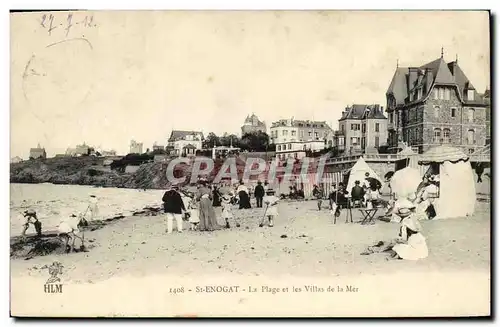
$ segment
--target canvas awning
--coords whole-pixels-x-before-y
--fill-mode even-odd
[[[442,163],[446,161],[452,162],[456,162],[461,160],[466,162],[469,158],[469,156],[459,149],[451,146],[442,145],[432,148],[420,156],[419,160],[419,164],[427,165],[433,163]]]

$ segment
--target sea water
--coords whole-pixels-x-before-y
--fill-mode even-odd
[[[135,211],[140,210],[147,206],[159,206],[162,202],[163,190],[145,190],[114,188],[101,188],[89,186],[69,185],[56,185],[47,183],[39,184],[18,184],[10,183],[10,228],[11,236],[20,235],[25,219],[21,214],[28,209],[34,209],[43,225],[43,230],[55,230],[61,221],[72,214],[85,213],[89,203],[90,195],[95,195],[98,200],[99,215],[98,219],[112,218],[118,215],[129,216]],[[30,226],[28,233],[34,233],[34,227]],[[91,213],[87,212],[87,218]]]

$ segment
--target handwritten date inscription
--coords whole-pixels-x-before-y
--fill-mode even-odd
[[[95,23],[93,15],[87,15],[82,19],[78,19],[73,16],[73,13],[68,13],[66,17],[62,18],[58,18],[52,14],[43,14],[41,17],[40,24],[42,28],[47,30],[48,34],[51,35],[56,29],[63,30],[65,36],[68,37],[73,28],[79,27],[86,28],[94,28],[98,25]]]

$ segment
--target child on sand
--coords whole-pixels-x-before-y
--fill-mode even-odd
[[[266,217],[268,218],[269,226],[269,227],[273,227],[274,223],[274,218],[278,216],[278,210],[277,205],[279,201],[279,198],[273,195],[272,196],[270,192],[265,196],[263,200],[265,205],[265,213],[259,225],[259,227],[263,227],[264,226],[264,222]]]
[[[231,194],[224,194],[222,197],[222,203],[221,201],[222,207],[222,217],[225,221],[226,225],[225,226],[226,228],[230,228],[229,220],[231,219],[235,220],[232,209],[233,203]],[[236,227],[240,227],[240,223],[236,222]]]
[[[189,202],[188,208],[189,212],[189,216],[190,230],[197,230],[199,222],[200,222],[199,211],[198,203],[193,200]]]

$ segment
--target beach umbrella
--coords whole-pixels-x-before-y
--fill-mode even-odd
[[[390,184],[392,191],[396,196],[401,198],[413,195],[416,192],[419,185],[422,180],[419,170],[410,167],[406,167],[406,168],[396,171],[392,177]]]
[[[392,178],[394,174],[394,172],[392,171],[387,172],[384,176],[384,180],[385,179],[387,180]]]

